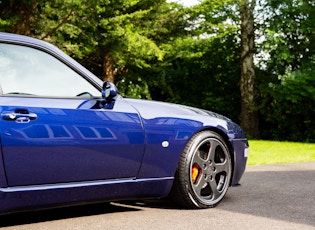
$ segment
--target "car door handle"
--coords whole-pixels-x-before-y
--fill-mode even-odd
[[[13,120],[17,122],[26,123],[32,120],[38,119],[37,118],[37,114],[33,113],[28,113],[28,111],[26,110],[20,110],[16,111],[8,111],[1,113],[1,116],[3,120]]]

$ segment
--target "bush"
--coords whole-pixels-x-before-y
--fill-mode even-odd
[[[262,133],[263,138],[278,140],[298,141],[315,142],[315,125],[313,121],[315,114],[315,70],[307,68],[307,69],[291,72],[279,77],[279,83],[269,83],[268,87],[265,90],[261,91],[262,95],[262,101],[260,109],[263,120]]]

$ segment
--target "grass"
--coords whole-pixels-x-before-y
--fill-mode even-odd
[[[277,164],[281,164],[299,162],[304,162],[315,161],[315,144],[304,143],[286,142],[271,141],[253,140],[249,140],[249,157],[246,165],[254,165]]]

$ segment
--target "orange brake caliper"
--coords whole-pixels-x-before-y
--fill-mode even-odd
[[[195,183],[198,178],[199,175],[201,170],[198,164],[196,163],[194,163],[192,167],[191,176],[192,182]]]

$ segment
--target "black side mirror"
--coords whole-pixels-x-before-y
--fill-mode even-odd
[[[109,104],[113,104],[113,103],[117,97],[118,93],[118,91],[115,85],[112,83],[108,81],[106,81],[103,83],[102,92],[102,97],[105,101],[105,103]]]

